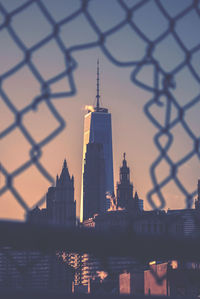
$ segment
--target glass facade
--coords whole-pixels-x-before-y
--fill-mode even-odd
[[[105,178],[106,192],[112,193],[114,192],[113,173],[113,165],[112,142],[112,134],[111,119],[111,115],[105,108],[101,108],[97,111],[89,112],[85,115],[84,126],[84,131],[83,152],[82,175],[82,180],[81,201],[80,220],[83,221],[83,199],[84,201],[83,194],[83,177],[85,158],[86,151],[88,143],[98,143],[103,145],[103,149],[105,164]],[[109,203],[110,202],[106,203],[106,207],[109,208]]]

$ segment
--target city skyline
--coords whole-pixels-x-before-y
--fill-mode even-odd
[[[151,157],[156,155],[154,146],[152,142],[154,130],[154,128],[149,126],[149,124],[143,113],[143,104],[141,101],[135,103],[138,110],[133,106],[131,111],[127,111],[126,118],[121,118],[116,114],[116,110],[114,106],[112,108],[112,101],[106,98],[109,110],[113,113],[113,141],[114,163],[114,177],[115,189],[118,175],[118,170],[120,166],[122,153],[126,150],[128,157],[129,163],[132,174],[132,179],[136,188],[140,195],[144,200],[144,205],[147,209],[151,209],[151,208],[146,199],[146,194],[151,188],[151,179],[149,175],[149,165],[152,162]],[[80,206],[79,197],[80,199],[81,173],[82,139],[74,141],[69,145],[68,140],[70,140],[70,130],[82,135],[83,125],[83,120],[87,104],[93,104],[86,101],[80,105],[80,100],[81,94],[78,95],[78,104],[75,100],[73,103],[64,103],[61,99],[58,105],[60,113],[63,109],[63,105],[68,113],[67,114],[67,128],[66,132],[69,138],[65,139],[64,132],[59,136],[57,138],[62,140],[57,144],[62,144],[58,157],[54,163],[54,165],[50,165],[49,161],[51,154],[44,159],[46,164],[48,164],[54,178],[59,171],[63,161],[66,157],[68,162],[70,171],[75,176],[75,196],[77,203],[77,209],[80,210],[79,204]],[[125,131],[129,129],[126,126],[127,117],[134,124],[135,121],[131,120],[133,115],[140,125],[140,129],[139,133],[136,125],[136,131],[131,131],[137,142],[133,143],[123,135],[119,136],[116,133],[117,129],[121,131],[118,121],[120,121]],[[169,190],[166,198],[167,202],[166,208],[173,208],[184,207],[185,203],[181,194],[175,192],[172,187],[172,190]],[[1,217],[10,218],[18,218],[23,219],[24,215],[23,211],[17,207],[8,195],[9,201],[8,207],[12,209],[12,205],[20,211],[21,216],[14,210],[11,217],[7,216],[7,206],[5,209]],[[40,176],[36,180],[34,186],[39,186],[41,189],[40,196],[43,196],[50,185]],[[69,110],[73,109],[77,110],[80,106],[79,115],[81,116],[79,128],[75,127],[75,121],[72,115],[70,115]],[[107,87],[103,80],[108,81],[107,75],[103,73],[102,80],[102,93],[104,94]],[[95,102],[95,98],[96,78],[94,77],[90,93],[93,92],[94,104]],[[199,176],[193,173],[193,180],[190,176],[190,184],[195,187],[195,183]],[[30,207],[36,202],[35,198],[39,199],[38,196],[38,191],[33,195],[31,201]],[[121,108],[122,112],[126,104],[128,110],[128,103],[120,103],[120,99],[118,99],[117,103]],[[26,177],[30,186],[31,186],[34,173],[29,175]],[[120,153],[116,145],[119,137],[120,137],[122,141]],[[147,126],[149,134],[145,134],[145,139],[141,139],[141,133],[146,131],[145,130]],[[58,149],[56,145],[50,144],[49,147],[57,151]],[[75,162],[70,156],[74,155],[75,152],[77,159]],[[148,151],[151,151],[151,155],[146,156],[147,150],[147,143],[148,145]],[[19,185],[21,190],[26,188],[23,183]],[[95,62],[94,60],[93,72],[95,75]],[[25,193],[27,198],[29,194],[29,189]],[[79,148],[74,148],[76,143],[78,143]],[[135,87],[138,92],[144,92]],[[102,99],[103,104],[105,102],[104,95]],[[113,94],[113,91],[109,90],[109,93]],[[104,70],[104,63],[102,63],[102,67]],[[72,106],[67,110],[68,105]],[[123,89],[121,92],[121,97],[123,94]],[[146,176],[142,175],[145,171]],[[78,79],[82,81],[82,77]],[[133,149],[134,154],[131,153]],[[130,88],[132,87],[130,82]],[[170,202],[170,197],[172,198]]]
[[[200,265],[199,261],[200,211],[200,44],[200,3],[196,0],[56,0],[0,0],[0,227],[2,231],[0,257],[0,292],[4,296],[65,296],[86,294],[118,296],[122,294],[133,295],[200,296]]]
[[[77,90],[77,95],[53,100],[53,104],[66,122],[66,129],[44,148],[41,162],[48,170],[53,178],[58,173],[65,157],[67,159],[70,171],[75,176],[75,195],[78,211],[79,206],[81,179],[82,137],[85,105],[94,105],[96,90],[96,61],[98,57],[101,62],[101,100],[112,114],[113,130],[114,172],[114,183],[118,176],[118,172],[121,162],[121,154],[126,151],[134,185],[144,202],[147,209],[151,208],[146,199],[146,195],[152,188],[151,177],[149,173],[149,168],[156,159],[158,152],[153,142],[157,130],[143,112],[144,106],[152,98],[152,94],[129,79],[135,66],[119,67],[110,60],[98,45],[82,51],[74,50],[72,55],[78,66],[73,73]],[[36,96],[40,93],[40,86],[26,65],[16,73],[6,79],[2,84],[3,90],[19,111]],[[108,49],[118,61],[139,61],[146,49],[136,34],[126,25],[123,29],[108,37],[106,45]],[[28,48],[41,39],[49,31],[38,7],[34,4],[22,13],[21,19],[17,14],[11,24]],[[1,140],[0,151],[2,165],[10,172],[14,171],[24,162],[30,159],[29,152],[31,147],[18,128]],[[30,208],[45,194],[50,184],[33,165],[13,181],[18,192],[25,200]],[[36,109],[29,112],[23,119],[23,123],[38,143],[59,125],[43,101]],[[46,80],[62,71],[64,64],[63,56],[52,41],[34,53],[32,57],[34,64]],[[102,31],[106,31],[124,18],[126,14],[116,1],[103,1],[101,6],[97,0],[90,7],[90,11]],[[159,31],[167,26],[162,14],[154,4],[149,4],[134,14],[136,23],[151,40],[159,35]],[[67,46],[83,44],[87,41],[91,42],[97,38],[82,14],[70,24],[61,28],[61,35]],[[158,60],[165,71],[170,73],[174,67],[178,65],[184,55],[171,37],[165,40],[156,47],[154,58]],[[196,96],[200,89],[192,80],[187,68],[175,78],[176,89],[172,91],[175,98],[183,105]],[[1,54],[3,58],[1,62],[1,69],[3,73],[20,61],[22,54],[6,30],[2,31]],[[191,150],[193,144],[179,123],[172,131],[174,138],[174,142],[168,153],[174,162]],[[186,46],[190,49],[198,42],[198,38],[195,34],[198,22],[195,12],[191,10],[180,22],[185,21],[182,27],[177,25],[177,32]],[[190,192],[196,190],[196,182],[199,176],[199,158],[195,156],[180,168],[179,177]],[[24,211],[9,192],[2,194],[0,205],[0,218],[24,219]],[[163,191],[166,202],[166,208],[180,208],[185,206],[184,197],[172,180]],[[78,7],[80,1],[69,1],[65,7],[62,3],[58,8],[53,1],[49,1],[48,8],[57,22]],[[15,116],[8,108],[2,100],[0,105],[1,119],[1,131],[16,122]],[[195,109],[187,110],[185,118],[195,135],[199,136],[199,120],[198,115],[199,103]],[[170,1],[164,4],[167,11],[173,17],[178,14],[189,5],[190,1],[183,0],[180,5],[179,1],[172,5]],[[138,81],[152,85],[152,70],[146,66],[138,75]],[[68,77],[52,85],[52,91],[70,91],[70,85]],[[158,121],[163,122],[163,117],[166,98],[162,97],[163,106],[152,106],[151,113],[156,115]],[[158,178],[166,177],[170,170],[168,165],[164,162],[157,170]],[[17,5],[10,1],[1,1],[8,11],[15,9]],[[198,73],[198,56],[196,52],[192,56],[191,63]],[[4,186],[4,177],[1,172],[0,189]],[[111,8],[115,12],[111,17],[109,13]],[[176,107],[172,117],[176,117]],[[130,6],[129,1],[124,1]],[[146,16],[156,16],[151,18]]]

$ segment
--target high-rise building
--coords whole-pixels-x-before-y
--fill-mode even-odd
[[[96,107],[91,107],[88,112],[85,116],[84,125],[84,132],[83,151],[82,174],[81,202],[80,209],[80,217],[81,223],[86,217],[87,213],[85,209],[87,205],[83,204],[89,199],[85,196],[88,192],[84,189],[89,187],[90,178],[88,178],[88,183],[84,185],[84,172],[86,160],[87,145],[93,143],[102,144],[103,150],[103,154],[105,169],[105,191],[112,194],[114,192],[113,175],[113,165],[112,142],[111,115],[108,111],[108,109],[100,107],[99,82],[99,61],[97,64],[97,93],[96,97],[97,101],[96,103]],[[109,200],[107,200],[105,195],[105,204],[106,208],[109,208]],[[98,198],[93,198],[94,202]]]
[[[83,177],[83,199],[84,197],[83,206],[84,213],[83,220],[93,217],[94,214],[104,212],[106,211],[106,205],[105,196],[106,192],[105,185],[105,163],[103,149],[103,145],[98,143],[88,143],[85,158],[84,170]]]

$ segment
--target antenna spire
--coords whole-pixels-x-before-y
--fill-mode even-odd
[[[98,112],[99,109],[99,101],[100,97],[99,92],[99,58],[97,61],[97,96],[96,94],[97,103],[96,106]]]

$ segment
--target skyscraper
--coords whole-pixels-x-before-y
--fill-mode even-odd
[[[92,143],[101,144],[103,149],[103,156],[105,168],[105,191],[112,194],[114,192],[113,175],[113,165],[112,142],[111,115],[108,111],[108,109],[100,107],[99,81],[99,62],[97,62],[97,84],[96,107],[91,107],[88,112],[85,116],[84,125],[84,132],[83,151],[82,174],[81,204],[80,209],[80,217],[81,223],[86,217],[87,213],[85,209],[87,205],[83,204],[88,200],[86,194],[89,194],[85,188],[88,188],[90,183],[90,176],[87,177],[87,185],[84,181],[84,172],[86,160],[87,145]],[[109,208],[109,202],[106,201],[106,195],[105,197],[105,208]],[[94,201],[99,199],[93,198]],[[97,211],[94,211],[95,214]]]
[[[98,143],[88,143],[85,158],[83,178],[83,199],[84,197],[83,206],[84,214],[83,220],[93,217],[95,213],[105,212],[106,208],[106,204],[105,195],[106,191],[105,186],[105,162],[103,152],[103,145]]]

